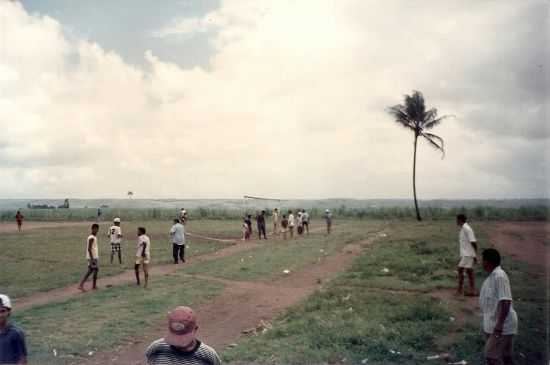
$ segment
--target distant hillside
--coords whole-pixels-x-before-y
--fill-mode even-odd
[[[413,204],[412,200],[404,199],[369,199],[365,200],[355,199],[330,199],[308,200],[293,200],[271,201],[236,199],[188,199],[184,200],[174,199],[70,199],[70,208],[97,208],[101,206],[106,206],[110,208],[129,209],[145,209],[154,208],[177,209],[183,207],[187,209],[195,209],[199,208],[212,209],[239,210],[245,209],[283,207],[291,207],[309,209],[316,208],[323,209],[327,208],[332,209],[344,206],[350,209],[403,207],[409,207]],[[419,202],[421,207],[445,208],[488,206],[498,208],[512,208],[536,206],[550,206],[550,199],[504,199],[502,200],[424,200]],[[58,206],[63,204],[64,199],[0,199],[0,210],[13,210],[21,208],[26,208],[29,203],[33,205],[47,205]]]

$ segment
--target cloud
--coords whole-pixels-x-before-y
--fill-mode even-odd
[[[423,8],[400,1],[371,2],[287,1],[274,2],[222,1],[220,8],[200,18],[176,18],[152,35],[156,37],[188,36],[201,31],[208,35],[214,52],[207,67],[182,68],[146,51],[146,69],[127,64],[116,52],[106,52],[99,43],[65,38],[62,25],[52,18],[27,14],[20,4],[0,3],[7,35],[0,59],[0,128],[7,133],[0,134],[0,189],[6,196],[89,197],[118,197],[133,189],[139,197],[239,197],[245,194],[292,198],[339,197],[411,197],[412,135],[395,124],[383,109],[402,101],[402,94],[422,89],[429,105],[456,116],[433,131],[445,138],[448,153],[444,160],[425,143],[419,145],[417,184],[420,198],[501,197],[536,197],[546,195],[541,157],[549,152],[544,104],[548,99],[540,73],[545,73],[549,62],[539,57],[547,39],[534,31],[544,25],[544,2],[527,2],[511,7],[501,3],[425,2]]]

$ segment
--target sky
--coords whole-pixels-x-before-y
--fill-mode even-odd
[[[238,198],[249,195],[277,198],[412,198],[413,135],[390,117],[386,108],[403,102],[403,96],[419,89],[424,94],[428,107],[436,107],[441,115],[453,115],[431,131],[445,139],[446,157],[420,141],[417,160],[417,192],[420,199],[503,198],[541,198],[550,196],[549,62],[550,50],[549,4],[544,0],[509,1],[307,0],[167,0],[160,2],[144,0],[95,1],[33,0],[0,2],[0,198],[124,198],[130,189],[136,198]]]

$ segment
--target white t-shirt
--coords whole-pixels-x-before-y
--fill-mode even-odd
[[[137,240],[137,248],[136,257],[142,257],[143,243],[147,244],[146,245],[145,252],[146,258],[150,259],[150,240],[148,236],[144,234],[140,236],[139,236]]]
[[[279,219],[279,213],[277,211],[273,211],[272,218],[274,223],[278,223]]]
[[[507,274],[498,265],[485,280],[482,286],[479,297],[479,303],[483,318],[483,329],[485,333],[492,334],[497,321],[497,312],[498,302],[502,300],[512,300],[511,288]],[[516,334],[518,329],[518,320],[517,315],[511,303],[509,312],[503,324],[502,335],[507,335]]]
[[[309,214],[306,212],[305,211],[302,215],[302,221],[306,223],[309,223]]]
[[[176,223],[171,227],[170,232],[172,243],[179,245],[184,245],[185,243],[185,230],[184,225],[180,223]]]
[[[97,237],[93,235],[89,235],[86,241],[86,257],[88,260],[93,259],[98,259],[98,242]],[[91,239],[93,240],[91,249],[92,253],[92,257],[91,258],[88,249],[88,244]]]
[[[294,227],[295,223],[294,216],[293,214],[289,214],[288,219],[289,227]]]
[[[121,239],[122,233],[121,228],[120,226],[112,225],[109,230],[110,242],[113,243],[117,243],[117,244],[121,243]]]
[[[460,257],[476,257],[476,253],[474,248],[470,242],[476,242],[476,238],[472,229],[468,224],[469,223],[464,223],[459,233],[459,247]]]

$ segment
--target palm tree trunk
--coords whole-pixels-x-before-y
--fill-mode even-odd
[[[416,186],[416,182],[415,184],[416,178],[416,159],[417,147],[418,133],[415,133],[414,146],[413,168],[413,190],[416,215],[418,221],[422,221],[419,210],[417,201]]]

